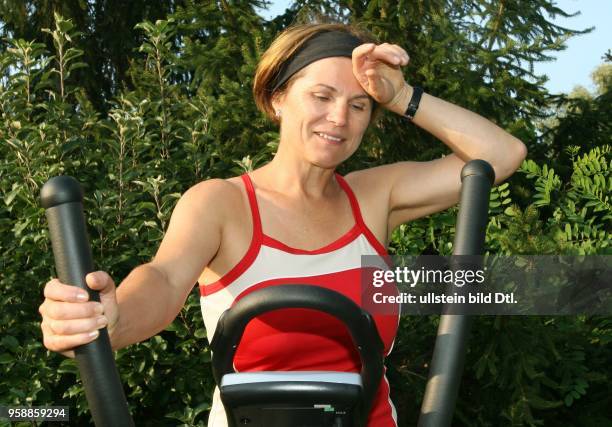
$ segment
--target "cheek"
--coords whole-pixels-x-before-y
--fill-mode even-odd
[[[325,109],[321,105],[317,105],[314,101],[304,101],[299,107],[304,114],[306,114],[310,117],[321,117],[326,115]]]
[[[359,137],[361,141],[367,129],[369,124],[369,116],[367,119],[362,117],[358,119],[357,119],[355,124],[354,131]]]

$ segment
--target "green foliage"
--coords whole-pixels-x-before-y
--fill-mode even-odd
[[[612,113],[612,63],[603,63],[592,74],[593,83],[596,88],[594,93],[588,92],[584,87],[578,86],[568,95],[557,96],[554,103],[550,106],[551,116],[540,124],[541,138],[541,143],[535,147],[535,156],[544,155],[562,160],[561,164],[557,171],[561,176],[569,176],[573,152],[567,150],[567,147],[578,146],[587,150],[591,148],[603,146],[610,143],[610,136],[612,132],[612,124],[609,118]]]
[[[43,33],[48,44],[21,37],[7,38],[0,53],[0,226],[0,291],[6,307],[0,314],[0,403],[71,406],[74,425],[88,425],[90,418],[74,362],[43,349],[37,309],[42,299],[42,284],[55,274],[44,214],[37,201],[41,185],[54,175],[75,175],[83,185],[90,239],[97,267],[108,271],[118,283],[135,266],[151,259],[168,223],[175,202],[188,187],[204,179],[234,175],[257,167],[271,158],[278,144],[278,131],[256,109],[250,92],[256,63],[273,36],[296,16],[298,7],[273,22],[264,23],[252,10],[261,3],[247,0],[240,2],[161,2],[150,10],[175,10],[171,16],[147,16],[126,37],[128,68],[112,57],[117,79],[101,98],[92,96],[91,76],[100,76],[101,65],[92,60],[92,32],[79,20],[68,20],[57,14]],[[571,128],[605,115],[607,90],[551,128],[540,141],[535,122],[548,98],[538,79],[516,62],[541,58],[545,50],[558,48],[570,33],[551,24],[537,10],[563,14],[547,0],[519,7],[519,2],[452,2],[348,2],[308,1],[300,14],[307,17],[316,9],[338,14],[340,20],[359,19],[384,40],[407,46],[413,59],[409,78],[439,95],[482,113],[524,140],[530,148],[540,143],[560,155],[548,164],[544,156],[532,156],[512,180],[492,189],[486,245],[490,253],[531,253],[610,254],[610,147],[604,143],[605,123],[595,129],[594,140],[569,137]],[[476,320],[457,412],[457,425],[603,425],[608,421],[612,324],[606,318],[480,318]],[[210,354],[195,288],[175,321],[158,336],[115,353],[130,406],[138,425],[204,425],[211,400]],[[402,425],[412,425],[417,420],[438,318],[405,317],[388,368]],[[391,117],[382,117],[346,170],[402,159],[430,160],[442,154],[441,145],[428,135]],[[392,236],[392,253],[451,253],[457,207],[399,227]],[[16,8],[7,27],[16,28],[20,9]],[[110,11],[97,10],[99,17],[109,16]]]
[[[609,318],[579,316],[550,318],[540,317],[479,317],[475,319],[456,414],[462,425],[471,426],[496,425],[573,425],[602,426],[610,422],[602,410],[610,404],[608,389],[611,372],[605,361],[612,356],[612,330]],[[489,254],[610,254],[612,209],[609,202],[612,186],[610,146],[606,145],[579,156],[579,147],[568,147],[572,161],[572,176],[564,182],[549,166],[526,160],[518,171],[534,182],[529,205],[524,208],[512,203],[511,184],[507,182],[494,188],[491,194],[486,244]],[[401,390],[401,400],[406,401],[408,396],[421,396],[427,376],[425,365],[432,357],[422,349],[433,348],[434,338],[430,331],[432,319],[415,317],[402,318],[398,340],[391,360],[399,367],[391,378],[392,387]],[[392,244],[397,254],[437,253],[447,255],[451,253],[455,214],[450,210],[400,226],[394,233]],[[415,404],[399,408],[407,419],[417,419],[420,399],[415,399]]]
[[[5,51],[6,40],[14,39],[35,40],[44,44],[49,51],[54,51],[54,38],[49,34],[45,34],[42,30],[46,28],[53,28],[56,22],[55,15],[59,14],[77,28],[81,36],[71,42],[71,47],[83,51],[82,61],[88,64],[87,68],[75,70],[74,77],[79,80],[79,85],[97,110],[106,112],[108,107],[107,101],[118,95],[122,88],[129,84],[128,70],[132,53],[142,42],[142,34],[132,29],[137,23],[147,20],[154,22],[158,19],[163,19],[180,5],[184,4],[184,0],[158,0],[154,2],[146,0],[132,0],[128,2],[109,2],[105,0],[71,1],[25,0],[6,0],[0,3],[0,51]]]
[[[557,253],[582,255],[591,254],[609,254],[611,249],[610,233],[612,217],[612,207],[609,202],[609,196],[612,190],[610,145],[591,149],[586,155],[578,156],[579,147],[568,147],[572,160],[572,175],[564,184],[554,170],[545,165],[541,167],[531,160],[525,161],[519,170],[534,181],[533,203],[522,210],[518,205],[512,205],[505,210],[506,217],[500,220],[492,220],[488,233],[489,242],[496,252],[509,253],[530,253],[534,254]]]
[[[0,332],[2,338],[0,400],[4,404],[64,404],[73,408],[71,416],[76,425],[86,425],[90,418],[82,388],[77,380],[74,362],[47,351],[42,347],[37,307],[42,299],[42,286],[54,273],[43,210],[39,207],[38,196],[41,185],[54,175],[66,174],[78,177],[85,189],[85,202],[91,243],[99,268],[107,270],[117,279],[124,277],[135,265],[149,260],[162,237],[176,200],[187,187],[215,172],[215,146],[209,132],[209,107],[201,101],[188,99],[177,85],[168,82],[168,74],[174,71],[171,57],[155,54],[172,23],[161,21],[144,28],[147,38],[144,45],[141,77],[134,91],[126,91],[114,101],[107,118],[94,111],[69,72],[79,67],[80,51],[70,46],[77,36],[71,25],[58,16],[56,28],[50,32],[57,41],[53,56],[39,44],[17,40],[1,56],[1,65],[18,71],[0,84],[1,140],[0,187],[3,202],[0,206],[2,266],[1,279],[3,299],[15,310],[2,310]],[[117,353],[117,361],[135,419],[154,419],[154,425],[204,425],[212,388],[208,365],[211,356],[204,338],[198,296],[195,290],[174,323],[157,337]],[[170,388],[168,378],[176,379]]]

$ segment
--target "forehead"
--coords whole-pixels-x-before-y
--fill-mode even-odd
[[[365,94],[365,92],[353,74],[351,58],[343,57],[331,57],[318,60],[305,67],[299,72],[294,84],[303,87],[308,87],[320,84],[330,86],[341,92],[347,92],[348,95],[358,95]]]

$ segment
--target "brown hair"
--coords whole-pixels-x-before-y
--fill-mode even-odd
[[[331,23],[309,23],[290,26],[278,35],[262,56],[258,64],[255,74],[253,88],[253,95],[257,106],[269,119],[278,124],[279,120],[275,115],[272,100],[274,96],[284,93],[294,80],[302,75],[301,71],[294,75],[273,93],[271,88],[274,80],[285,62],[310,38],[319,33],[327,31],[343,31],[354,35],[365,43],[378,43],[372,35],[361,29],[351,25]],[[374,120],[379,109],[378,105],[372,98],[373,106],[370,123]]]

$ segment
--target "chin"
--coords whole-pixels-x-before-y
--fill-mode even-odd
[[[312,164],[322,169],[333,170],[335,170],[341,163],[335,162],[337,163],[327,162],[320,162],[314,161],[316,162],[312,162]]]
[[[341,159],[336,156],[319,156],[309,159],[312,164],[323,169],[335,169],[344,162],[346,158]]]
[[[304,153],[307,160],[312,164],[323,169],[334,169],[346,161],[356,150],[346,150],[350,147],[345,147],[337,149],[341,147],[333,147],[336,149],[330,149],[330,147],[312,147]]]

